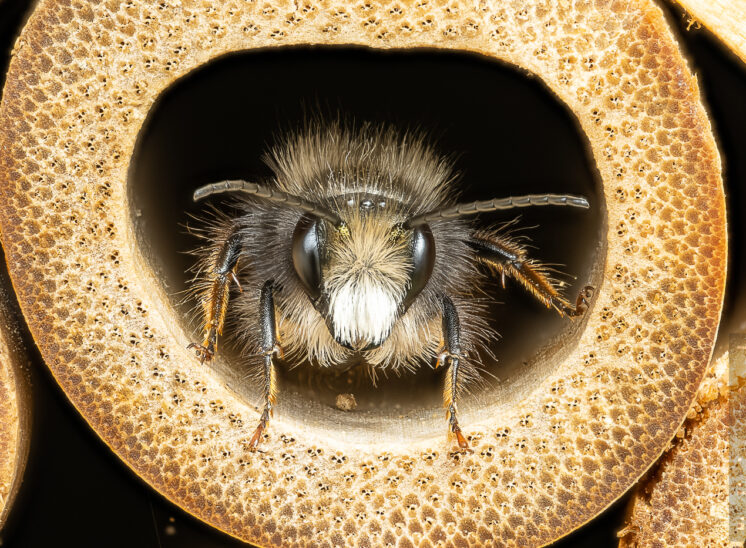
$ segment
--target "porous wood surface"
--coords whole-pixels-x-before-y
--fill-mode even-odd
[[[170,499],[212,525],[257,545],[431,546],[437,544],[534,546],[549,543],[591,519],[624,493],[664,451],[690,406],[710,358],[722,301],[726,257],[724,204],[719,157],[697,87],[659,8],[649,1],[542,2],[340,1],[250,2],[41,0],[17,42],[0,108],[0,226],[13,282],[29,326],[55,378],[94,430],[134,471]],[[399,436],[329,427],[344,421],[334,408],[315,414],[278,410],[262,452],[250,453],[246,446],[258,416],[255,403],[236,396],[214,370],[201,366],[185,348],[193,334],[185,332],[141,254],[128,209],[126,172],[139,130],[158,96],[180,77],[223,54],[247,49],[308,44],[362,44],[376,48],[432,47],[470,51],[513,64],[537,75],[575,115],[587,138],[603,184],[607,221],[605,263],[587,322],[554,371],[533,381],[521,400],[508,406],[496,402],[465,418],[474,453],[456,453],[443,434],[422,436],[413,421],[403,420]],[[443,421],[439,408],[428,421]]]
[[[674,441],[673,448],[663,457],[650,477],[640,486],[631,502],[626,526],[621,533],[620,548],[635,547],[701,546],[741,548],[746,541],[746,334],[730,335],[730,349],[712,363],[701,391],[679,438]]]

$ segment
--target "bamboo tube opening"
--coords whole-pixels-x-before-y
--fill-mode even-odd
[[[218,59],[181,79],[162,94],[143,125],[129,170],[129,202],[137,241],[187,333],[200,341],[199,322],[189,322],[196,299],[187,297],[194,257],[186,253],[202,243],[185,228],[205,225],[193,217],[208,216],[208,203],[191,201],[195,187],[230,177],[261,181],[272,175],[260,158],[276,135],[301,125],[308,116],[394,124],[398,129],[423,128],[429,133],[442,155],[452,157],[460,177],[453,188],[466,200],[544,192],[586,195],[593,207],[587,211],[558,208],[532,208],[479,216],[474,225],[484,227],[517,219],[518,234],[529,237],[531,257],[557,265],[568,285],[564,291],[571,302],[586,284],[598,285],[604,261],[604,197],[589,154],[588,145],[571,114],[546,88],[503,64],[465,53],[424,51],[383,53],[359,48],[287,48],[240,54]],[[442,408],[443,373],[423,364],[416,373],[389,374],[374,384],[357,370],[342,373],[286,361],[281,363],[277,413],[302,425],[311,419],[332,436],[356,431],[359,442],[375,444],[382,438],[446,436]],[[483,387],[473,386],[473,395],[461,401],[466,423],[478,420],[485,402],[506,406],[521,400],[537,382],[557,369],[566,350],[575,344],[585,321],[562,318],[534,300],[512,280],[503,291],[498,280],[482,289],[493,298],[488,319],[500,336],[489,348],[496,360],[483,353]],[[220,357],[208,366],[251,406],[261,401],[251,367],[235,348],[236,338],[229,327],[221,338]],[[337,395],[352,392],[358,405],[352,414],[334,408]],[[227,213],[231,210],[225,199],[210,202]]]

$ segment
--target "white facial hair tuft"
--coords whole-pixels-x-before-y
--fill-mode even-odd
[[[370,344],[379,344],[387,338],[397,317],[397,311],[398,307],[396,295],[381,285],[368,279],[355,282],[347,282],[330,295],[330,309],[335,338],[341,342],[354,347],[362,342],[364,347]]]

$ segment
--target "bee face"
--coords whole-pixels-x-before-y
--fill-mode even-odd
[[[342,223],[337,226],[327,221],[311,215],[304,215],[295,228],[292,244],[293,265],[303,287],[314,306],[324,318],[329,331],[339,345],[355,350],[370,350],[379,346],[387,339],[397,321],[428,283],[435,261],[435,245],[432,233],[426,224],[409,230],[403,228],[404,209],[401,205],[380,195],[362,194],[353,196],[343,196],[336,200]]]

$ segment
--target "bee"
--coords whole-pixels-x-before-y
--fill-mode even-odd
[[[231,179],[200,187],[193,194],[195,202],[216,194],[235,193],[237,216],[221,215],[213,224],[203,249],[193,290],[200,296],[203,311],[204,341],[190,344],[202,364],[214,358],[226,318],[232,283],[237,287],[232,310],[237,327],[236,336],[263,361],[258,373],[263,402],[262,414],[248,446],[255,450],[269,424],[277,394],[276,360],[305,361],[325,368],[342,367],[363,359],[372,374],[418,368],[423,364],[446,368],[444,399],[448,428],[461,450],[469,447],[459,423],[457,402],[466,385],[480,374],[470,358],[496,337],[470,288],[482,286],[488,276],[514,280],[548,308],[570,319],[584,314],[594,289],[586,285],[572,305],[561,293],[561,285],[550,276],[550,268],[529,256],[523,242],[497,229],[478,229],[472,224],[476,214],[530,206],[568,206],[588,209],[588,201],[581,196],[544,194],[455,203],[453,163],[437,153],[422,133],[398,132],[394,127],[366,124],[354,127],[338,123],[309,125],[280,139],[263,157],[274,176],[262,183]]]

